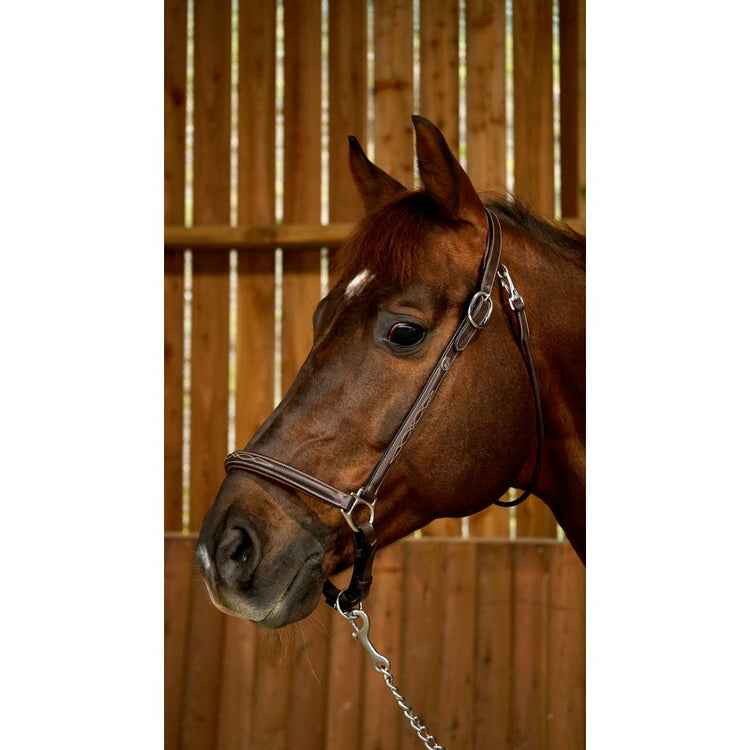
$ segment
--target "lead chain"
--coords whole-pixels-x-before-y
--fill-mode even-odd
[[[421,741],[428,750],[445,750],[445,749],[428,730],[426,726],[419,717],[405,701],[403,697],[394,683],[393,676],[389,670],[383,666],[375,667],[375,669],[383,675],[385,683],[393,695],[398,705]]]
[[[405,716],[421,741],[428,750],[446,750],[436,740],[419,717],[405,701],[394,682],[393,676],[390,670],[390,660],[375,649],[369,637],[369,631],[370,623],[368,615],[360,608],[346,611],[341,606],[341,595],[340,593],[334,605],[336,611],[348,620],[353,630],[352,636],[359,641],[368,656],[373,667],[378,673],[382,674],[385,682]]]

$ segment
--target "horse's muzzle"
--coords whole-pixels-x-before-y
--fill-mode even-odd
[[[325,577],[323,573],[324,548],[321,539],[314,535],[307,517],[294,518],[280,509],[272,497],[258,482],[238,473],[226,479],[218,498],[204,519],[196,547],[196,558],[213,603],[225,613],[252,621],[267,627],[279,627],[307,616],[317,604]]]

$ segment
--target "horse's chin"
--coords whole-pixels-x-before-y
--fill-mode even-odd
[[[287,577],[276,576],[269,579],[268,584],[262,586],[255,584],[247,590],[239,590],[227,587],[220,583],[212,585],[207,578],[206,583],[211,600],[218,609],[229,615],[248,620],[262,627],[272,629],[280,628],[303,619],[312,613],[320,600],[324,578],[323,571],[321,566],[322,554],[316,552],[311,555],[296,572]]]

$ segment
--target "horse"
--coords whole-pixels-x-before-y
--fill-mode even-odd
[[[243,450],[230,454],[225,462],[227,473],[202,524],[196,548],[197,561],[212,600],[221,611],[276,629],[309,616],[323,591],[329,604],[351,611],[368,593],[373,552],[442,517],[465,517],[491,505],[511,487],[531,491],[548,505],[580,559],[585,565],[585,238],[568,227],[542,220],[511,197],[480,196],[438,129],[426,118],[412,117],[421,189],[409,190],[369,160],[356,138],[349,136],[349,168],[366,212],[336,256],[339,280],[318,305],[313,316],[314,337],[311,350],[286,395]],[[326,579],[354,565],[351,585],[342,593]]]

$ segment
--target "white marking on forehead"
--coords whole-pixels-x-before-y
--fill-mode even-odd
[[[365,269],[354,277],[349,283],[345,291],[344,300],[350,299],[362,290],[372,278],[372,274],[369,270]]]

